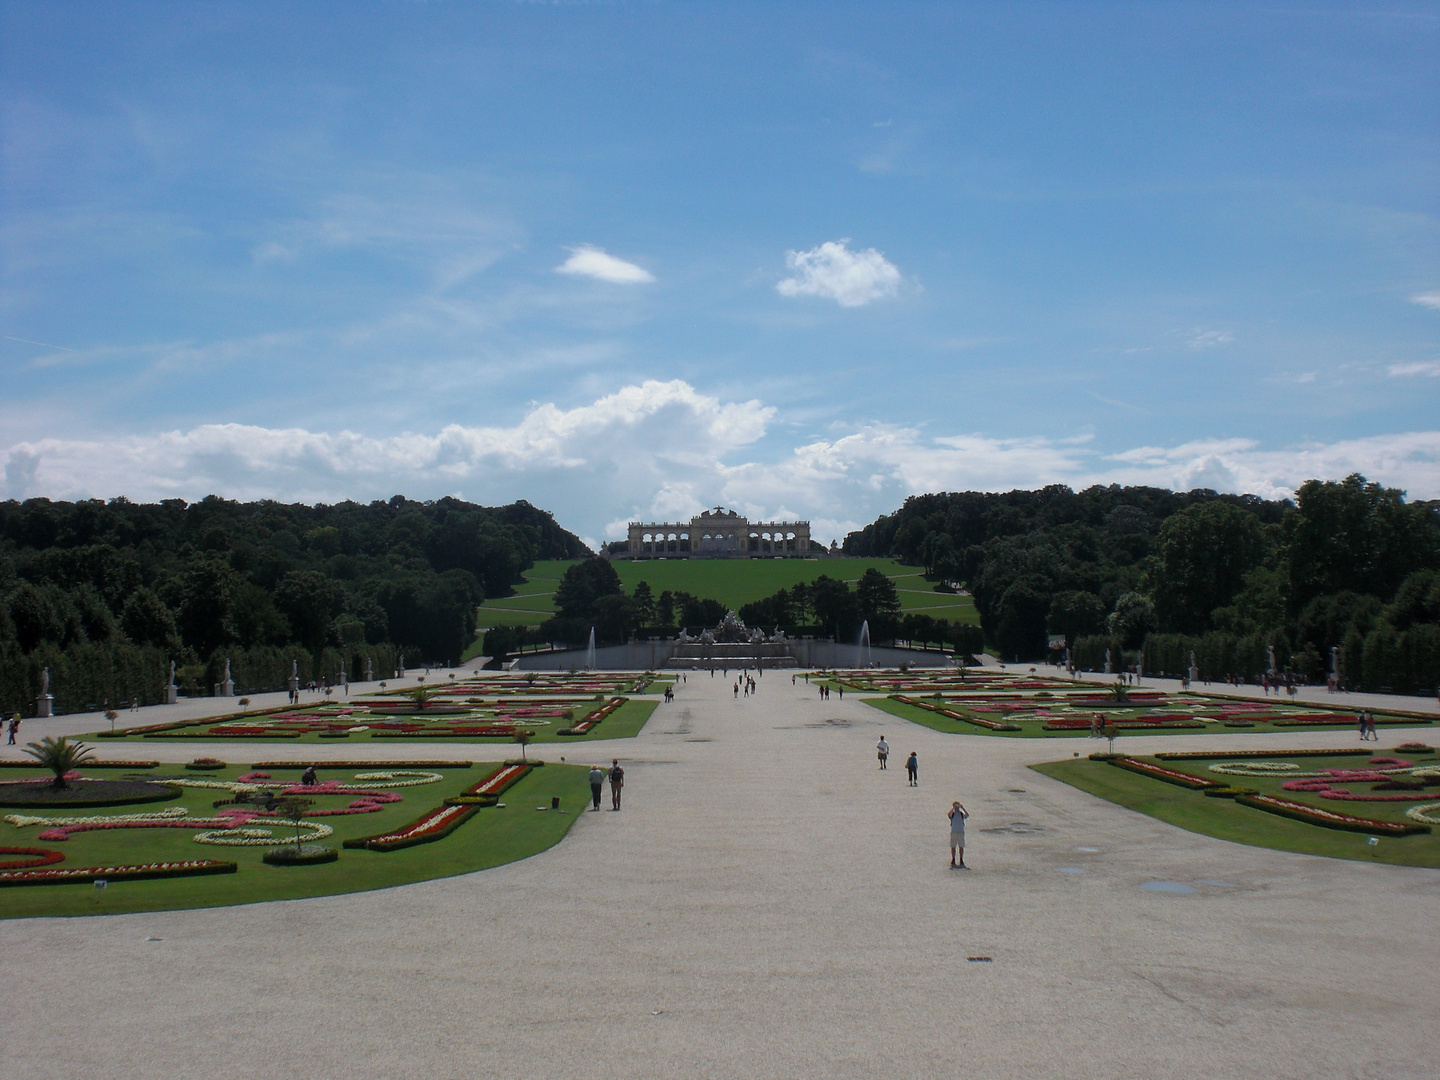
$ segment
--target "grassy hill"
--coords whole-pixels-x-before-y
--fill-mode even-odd
[[[656,595],[665,590],[681,591],[718,600],[735,609],[803,581],[810,581],[823,574],[854,583],[868,567],[876,567],[896,582],[903,610],[978,625],[978,614],[970,597],[936,592],[932,583],[925,581],[918,567],[903,566],[893,559],[844,557],[814,560],[788,559],[616,561],[615,565],[627,593],[640,581],[647,581]],[[553,614],[552,597],[570,561],[539,561],[525,575],[525,581],[514,588],[514,595],[485,601],[478,614],[481,627],[500,625],[538,625]]]

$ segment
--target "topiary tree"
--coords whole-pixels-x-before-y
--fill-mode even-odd
[[[1121,729],[1114,722],[1108,722],[1101,728],[1101,735],[1107,739],[1109,743],[1109,753],[1114,754],[1114,741],[1121,733]]]
[[[522,752],[522,762],[526,762],[525,749],[528,744],[534,737],[534,732],[523,728],[517,728],[512,737],[515,742],[521,746]]]
[[[58,739],[46,737],[39,742],[28,744],[24,751],[41,765],[54,773],[53,788],[59,790],[67,789],[65,774],[94,759],[92,749],[82,743],[70,741],[63,736]]]
[[[314,800],[288,794],[275,802],[272,811],[275,816],[294,825],[296,832],[295,840],[296,852],[299,853],[301,844],[300,830],[303,823],[304,814],[314,805]]]

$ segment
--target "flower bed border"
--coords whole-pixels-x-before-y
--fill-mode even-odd
[[[1125,757],[1117,757],[1109,760],[1108,764],[1190,790],[1201,791],[1211,788],[1225,786],[1214,781],[1192,776],[1176,770],[1169,769],[1133,758]]]
[[[377,771],[389,769],[467,769],[473,767],[473,761],[414,760],[410,761],[391,760],[377,761],[314,761],[307,759],[302,761],[262,762],[249,766],[250,770],[291,770],[302,771],[312,765],[329,770],[373,770]]]
[[[903,694],[890,694],[890,699],[906,705],[915,706],[959,722],[971,724],[988,730],[1014,732],[1022,730],[1018,725],[1006,722],[993,721],[977,717],[967,716],[946,708]]]
[[[1228,759],[1339,756],[1374,756],[1375,749],[1340,749],[1245,750],[1219,751],[1187,751],[1159,752],[1152,756],[1162,760],[1199,760],[1223,758]]]
[[[515,765],[505,764],[462,792],[459,798],[466,798],[465,802],[447,800],[407,825],[380,834],[344,840],[342,847],[387,852],[443,839],[480,810],[485,803],[468,801],[469,796],[496,798],[534,769],[533,765]]]
[[[205,859],[177,860],[141,864],[10,871],[0,871],[0,887],[13,886],[63,884],[91,882],[98,879],[124,881],[230,873],[237,872],[237,863]]]
[[[1338,830],[1393,836],[1431,833],[1431,826],[1423,824],[1398,823],[1344,814],[1273,796],[1237,796],[1236,803],[1305,823]]]
[[[0,855],[19,855],[28,856],[27,858],[0,862],[0,871],[11,871],[35,869],[64,861],[64,854],[47,848],[25,847],[0,847]]]
[[[151,769],[159,767],[159,761],[132,760],[87,760],[83,762],[84,769]],[[7,760],[0,760],[0,768],[20,768],[33,769],[43,772],[44,768],[32,759]]]

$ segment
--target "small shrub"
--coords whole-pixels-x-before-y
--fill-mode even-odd
[[[261,858],[264,863],[277,866],[300,866],[321,864],[336,861],[340,855],[336,847],[316,844],[303,844],[298,847],[290,845],[267,850]]]
[[[191,762],[185,765],[186,770],[199,771],[215,771],[227,768],[226,763],[214,758],[205,757],[195,759]]]
[[[1202,794],[1208,797],[1225,798],[1237,798],[1243,796],[1253,796],[1259,793],[1257,788],[1223,786],[1204,789]]]

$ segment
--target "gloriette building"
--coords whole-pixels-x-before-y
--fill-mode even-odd
[[[628,527],[628,545],[623,557],[637,559],[661,557],[672,558],[700,558],[801,557],[811,554],[809,521],[751,522],[734,511],[716,507],[693,517],[689,523],[630,523]]]

